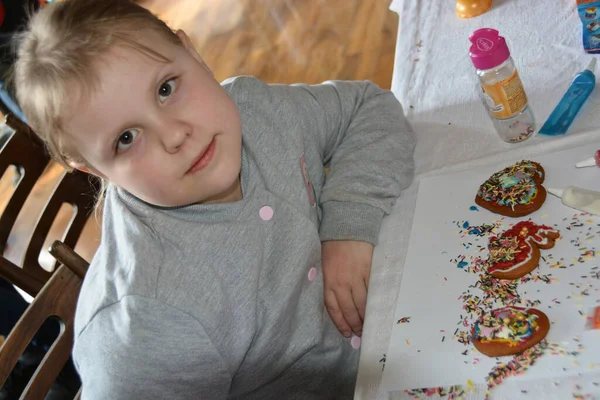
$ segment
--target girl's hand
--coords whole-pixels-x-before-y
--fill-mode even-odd
[[[373,245],[367,242],[353,241],[328,241],[322,243],[322,266],[324,277],[324,297],[326,307],[333,321],[342,334],[348,338],[353,331],[357,336],[361,336],[366,307],[367,295],[373,252]]]

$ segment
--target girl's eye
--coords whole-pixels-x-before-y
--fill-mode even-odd
[[[164,102],[171,96],[175,89],[175,79],[170,79],[161,84],[158,91],[159,100],[162,104]]]
[[[120,152],[128,149],[134,142],[136,138],[139,133],[139,129],[131,129],[122,133],[118,139],[116,148],[117,152]]]

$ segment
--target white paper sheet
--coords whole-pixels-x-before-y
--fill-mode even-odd
[[[531,219],[538,224],[557,225],[562,237],[553,249],[543,250],[539,268],[532,272],[531,277],[543,275],[552,279],[549,284],[539,280],[519,284],[517,290],[522,299],[542,302],[535,307],[545,312],[553,323],[547,338],[558,355],[551,355],[549,351],[524,375],[510,380],[537,381],[600,371],[600,331],[584,332],[585,316],[591,307],[600,303],[600,280],[596,274],[600,269],[600,217],[585,215],[564,206],[559,199],[550,195],[541,209],[523,218],[504,218],[479,207],[477,212],[471,209],[478,186],[493,173],[520,159],[514,159],[503,163],[447,175],[428,178],[421,181],[404,273],[398,299],[382,384],[388,391],[467,384],[468,379],[475,384],[483,383],[497,360],[478,353],[471,344],[465,346],[453,338],[456,329],[471,330],[457,323],[468,316],[459,297],[468,289],[471,294],[483,293],[478,289],[468,287],[478,281],[478,275],[466,271],[468,267],[458,268],[455,259],[461,254],[469,264],[476,255],[487,259],[487,243],[489,236],[467,235],[463,227],[466,220],[470,226],[496,223],[503,225],[495,232],[499,233],[518,221]],[[600,191],[600,168],[575,169],[574,164],[591,155],[600,147],[598,142],[596,146],[587,146],[533,158],[544,166],[546,173],[545,187],[561,188],[572,185]],[[395,323],[403,317],[411,317],[408,323]],[[512,357],[503,357],[501,361],[508,362]],[[589,253],[597,248],[599,254]],[[485,248],[482,253],[477,246]]]

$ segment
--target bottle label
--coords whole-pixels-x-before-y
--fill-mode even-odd
[[[491,85],[481,84],[485,100],[488,108],[494,117],[502,119],[507,118],[523,110],[527,105],[527,98],[519,76],[516,70],[510,77]]]

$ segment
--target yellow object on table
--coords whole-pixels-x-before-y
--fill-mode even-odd
[[[457,0],[456,6],[456,10],[459,17],[464,18],[470,18],[478,16],[484,13],[490,8],[492,4],[492,0]]]

